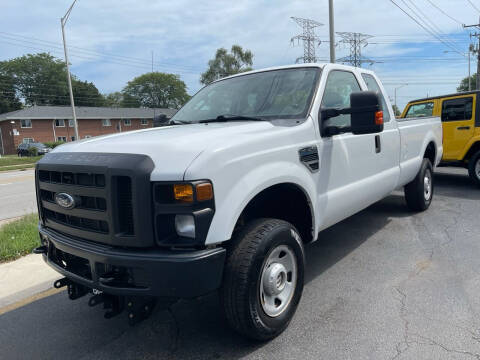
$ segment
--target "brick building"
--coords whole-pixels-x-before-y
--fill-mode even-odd
[[[75,141],[71,107],[67,106],[33,106],[0,115],[0,154],[16,154],[16,149],[21,142],[32,142]],[[170,109],[122,108],[96,107],[76,107],[76,113],[78,124],[79,137],[82,139],[102,135],[153,127],[153,116],[165,115],[169,120],[177,110]]]

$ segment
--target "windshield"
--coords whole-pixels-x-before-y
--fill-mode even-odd
[[[195,123],[203,120],[214,119],[223,116],[236,116],[271,119],[297,119],[306,117],[320,73],[320,68],[297,68],[268,71],[244,75],[216,82],[202,89],[181,109],[175,115],[171,121],[190,123]]]

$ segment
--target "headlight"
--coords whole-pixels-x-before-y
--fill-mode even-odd
[[[174,194],[174,198],[177,202],[184,203],[193,203],[195,200],[200,202],[209,200],[213,199],[213,188],[211,182],[201,182],[194,184],[186,183],[174,184],[173,189]]]

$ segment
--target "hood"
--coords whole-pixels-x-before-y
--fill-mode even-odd
[[[243,122],[209,123],[205,124],[177,125],[115,134],[87,139],[65,144],[57,147],[51,152],[85,152],[108,153],[126,153],[141,154],[149,156],[155,164],[154,177],[156,181],[163,181],[182,180],[185,172],[194,159],[198,156],[209,146],[214,146],[220,144],[226,146],[233,137],[254,135],[271,130],[276,127],[269,122],[255,122],[247,121]]]

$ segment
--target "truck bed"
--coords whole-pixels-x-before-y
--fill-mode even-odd
[[[440,117],[417,117],[413,118],[396,118],[400,135],[400,173],[399,186],[403,186],[414,179],[421,163],[424,151],[430,141],[434,141],[438,145],[438,150],[435,157],[434,167],[438,165],[441,159],[443,151],[442,142],[442,125]]]

